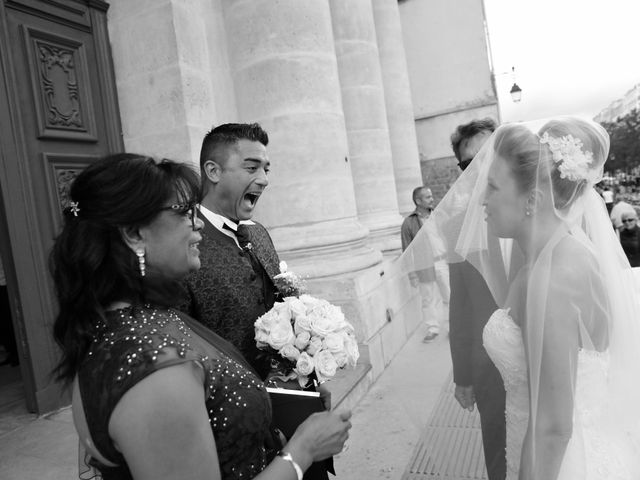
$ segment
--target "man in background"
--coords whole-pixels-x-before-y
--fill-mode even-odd
[[[448,268],[443,258],[433,258],[433,267],[428,269],[417,272],[410,278],[412,285],[420,290],[423,319],[426,325],[426,334],[422,342],[428,343],[437,338],[441,330],[441,324],[446,323],[446,307],[449,297],[449,291]],[[414,211],[405,218],[401,227],[401,241],[403,252],[408,247],[432,212],[434,204],[433,192],[427,187],[421,186],[413,189],[412,198],[416,207]]]

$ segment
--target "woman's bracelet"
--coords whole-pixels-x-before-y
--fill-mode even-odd
[[[300,466],[295,462],[293,458],[289,452],[281,451],[278,454],[279,457],[288,462],[292,465],[295,471],[297,478],[297,480],[303,480],[303,472]]]

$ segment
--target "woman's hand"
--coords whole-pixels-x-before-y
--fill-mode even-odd
[[[317,384],[316,391],[320,392],[320,397],[323,403],[324,407],[327,411],[331,410],[331,391],[327,387],[325,382]]]
[[[314,462],[320,461],[340,452],[349,435],[351,411],[344,410],[337,412],[325,412],[315,413],[308,417],[296,430],[285,448],[305,470]]]

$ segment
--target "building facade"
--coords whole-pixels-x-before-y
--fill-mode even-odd
[[[431,188],[437,201],[443,196],[460,173],[450,145],[450,136],[457,126],[475,119],[489,117],[499,122],[498,101],[492,76],[489,41],[483,2],[475,0],[404,0],[399,2],[412,96],[423,182]]]

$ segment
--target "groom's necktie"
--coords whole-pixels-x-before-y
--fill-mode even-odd
[[[265,304],[265,308],[271,308],[271,306],[275,300],[273,292],[270,291],[273,289],[268,286],[272,285],[272,281],[264,267],[254,252],[248,226],[244,224],[238,224],[237,230],[235,230],[224,222],[223,228],[233,232],[235,235],[241,248],[243,253],[247,256],[251,263],[254,273],[261,278],[263,297]]]
[[[223,228],[234,233],[235,236],[241,249],[248,257],[252,265],[253,269],[257,274],[261,274],[264,269],[253,251],[253,246],[250,240],[250,237],[247,226],[239,223],[236,230],[224,222]]]
[[[239,246],[243,251],[247,252],[252,250],[252,245],[250,241],[250,237],[246,226],[238,224],[237,229],[233,229],[231,226],[226,223],[223,223],[223,229],[233,233],[237,241]]]
[[[250,240],[250,237],[247,226],[243,224],[238,224],[236,232],[236,236],[238,240],[239,245],[244,251],[251,252],[253,246]]]

